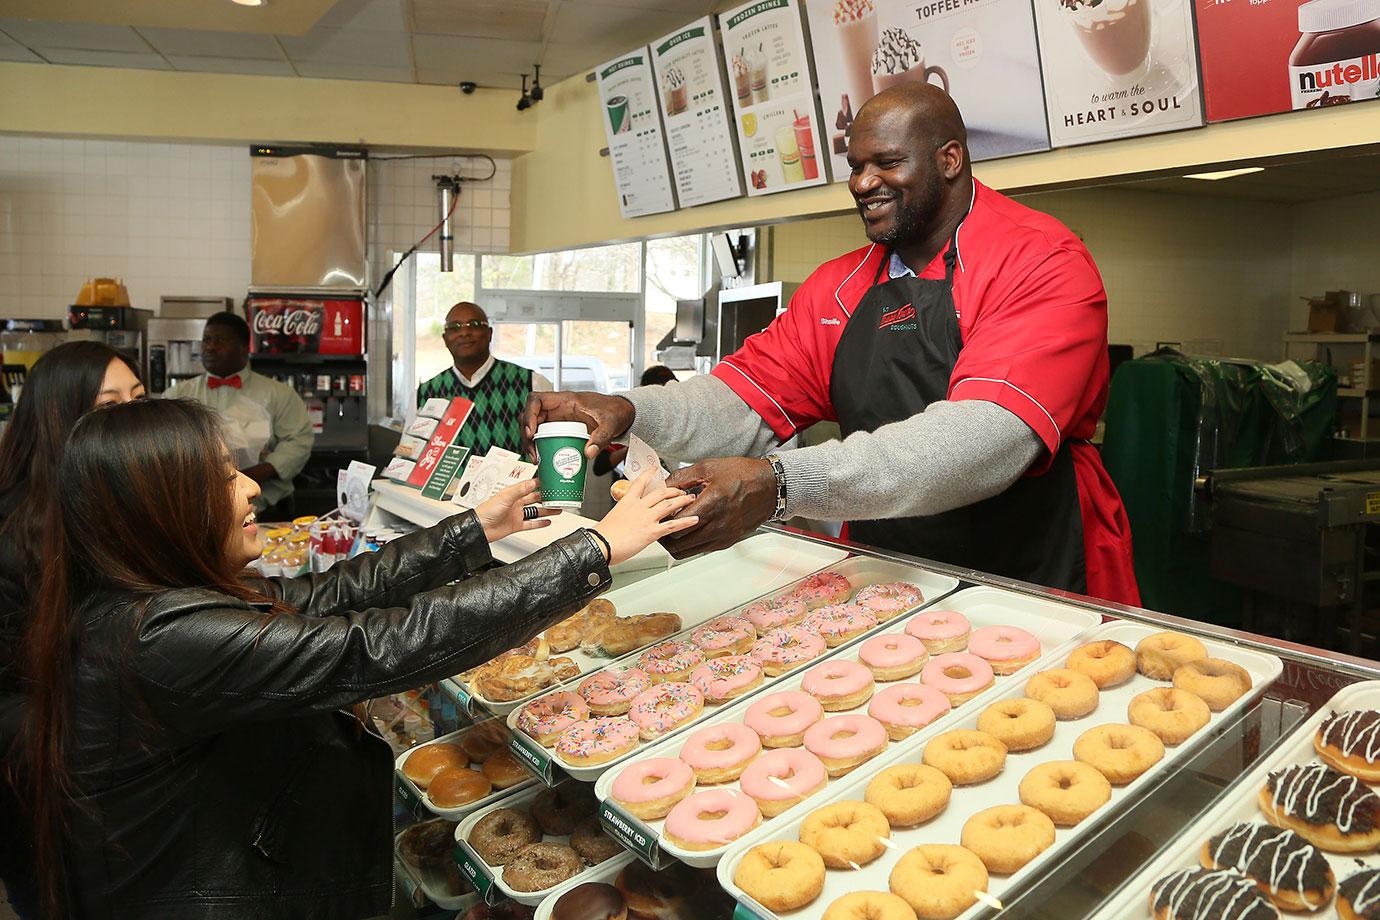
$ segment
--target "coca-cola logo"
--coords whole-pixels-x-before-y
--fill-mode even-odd
[[[314,336],[321,331],[321,315],[319,311],[308,309],[290,309],[280,313],[261,310],[255,313],[253,320],[253,330],[256,335]]]

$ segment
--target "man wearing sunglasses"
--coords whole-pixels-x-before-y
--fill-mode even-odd
[[[534,391],[547,392],[553,389],[551,382],[545,377],[519,365],[495,358],[490,351],[493,331],[483,310],[472,302],[459,302],[447,313],[442,338],[455,364],[420,385],[417,395],[418,408],[428,399],[463,397],[474,403],[474,407],[457,437],[457,443],[469,447],[474,454],[483,455],[494,445],[517,453],[521,451],[522,418],[529,395]]]

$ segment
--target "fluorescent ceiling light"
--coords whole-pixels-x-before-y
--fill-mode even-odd
[[[252,7],[256,7],[265,5],[266,0],[232,0],[233,3],[244,6]]]
[[[1222,171],[1185,175],[1184,178],[1212,181],[1220,180],[1264,171],[1264,167],[1249,167]]]

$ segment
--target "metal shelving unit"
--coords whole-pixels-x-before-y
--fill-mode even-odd
[[[1380,444],[1380,436],[1371,436],[1370,411],[1372,398],[1380,396],[1380,379],[1372,379],[1371,369],[1378,354],[1376,343],[1380,341],[1380,328],[1373,328],[1368,331],[1356,333],[1286,333],[1283,338],[1285,359],[1292,358],[1291,346],[1309,346],[1313,351],[1304,357],[1314,360],[1324,360],[1338,368],[1339,376],[1346,376],[1331,355],[1331,347],[1344,345],[1350,353],[1360,350],[1365,370],[1365,379],[1352,381],[1353,386],[1341,387],[1337,390],[1339,398],[1360,400],[1360,421],[1359,436],[1338,437],[1336,440],[1352,443],[1369,444]],[[1319,351],[1327,350],[1326,356],[1320,357]],[[1346,370],[1350,369],[1349,361]]]

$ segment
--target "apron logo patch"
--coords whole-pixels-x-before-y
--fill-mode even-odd
[[[882,314],[879,322],[878,329],[885,329],[916,318],[916,312],[912,304],[908,303],[898,308]],[[911,324],[910,329],[917,328]]]

